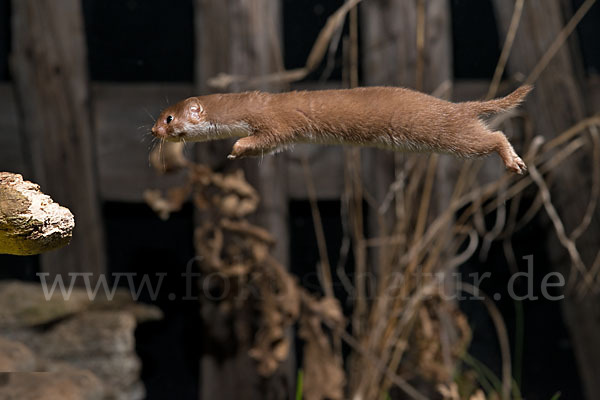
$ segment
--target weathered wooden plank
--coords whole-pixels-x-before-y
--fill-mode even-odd
[[[424,32],[422,64],[418,66],[417,25],[418,1],[394,2],[383,0],[364,2],[361,7],[363,21],[364,85],[389,85],[415,88],[430,94],[444,83],[449,83],[452,78],[452,66],[451,19],[448,1],[438,0],[424,2]],[[364,152],[366,162],[364,170],[367,175],[365,181],[367,188],[380,204],[383,199],[395,178],[395,159],[399,155],[378,150],[369,150]],[[441,155],[438,162],[438,169],[435,189],[440,195],[435,195],[433,200],[448,198],[451,187],[451,177],[459,162],[451,157]],[[384,223],[388,226],[380,226],[375,218],[371,218],[370,229],[373,235],[381,235],[390,229],[393,218],[383,218]],[[442,204],[434,204],[433,209],[440,209]],[[444,93],[446,98],[450,98],[449,93]]]
[[[92,272],[97,276],[105,271],[105,254],[102,223],[97,185],[89,97],[85,40],[81,2],[77,0],[66,0],[59,2],[48,0],[16,0],[12,2],[13,17],[12,22],[13,42],[11,58],[11,70],[18,96],[22,131],[28,140],[28,156],[31,161],[34,180],[59,203],[70,208],[78,220],[71,246],[42,255],[42,268],[52,274],[65,274],[78,271]]]
[[[360,8],[361,18],[363,58],[362,62],[364,71],[363,84],[367,86],[386,85],[414,88],[416,77],[416,1],[397,1],[376,0],[363,3]],[[382,203],[389,188],[395,180],[397,155],[392,152],[375,149],[362,149],[364,183],[368,192],[372,195],[378,204]],[[370,236],[383,236],[392,229],[394,219],[390,210],[384,219],[377,216],[378,210],[369,208],[368,230]],[[386,248],[371,250],[370,257],[374,270],[379,270]]]
[[[402,86],[412,88],[431,94],[441,85],[452,79],[452,50],[449,2],[444,0],[408,1],[372,0],[361,4],[362,15],[364,84]],[[379,150],[370,149],[362,152],[366,161],[363,165],[364,184],[379,205],[383,201],[396,178],[397,161],[411,157],[418,157],[419,166],[423,169],[428,168],[428,157],[409,155],[405,156]],[[444,201],[451,194],[453,168],[458,162],[451,157],[439,157],[433,195],[427,211],[429,215],[440,210]],[[380,391],[386,389],[372,384],[380,379],[377,372],[367,371],[358,375],[350,386],[351,398],[373,398],[378,396]],[[378,209],[370,209],[369,222],[370,237],[388,235],[400,216],[393,213],[393,206],[383,216]],[[379,274],[379,280],[383,281],[389,277],[389,250],[383,246],[371,253],[372,273]],[[411,210],[411,215],[416,216],[420,210]],[[458,337],[451,332],[446,337]],[[408,175],[407,180],[417,179]],[[417,32],[422,29],[423,37]],[[376,303],[372,309],[378,309]],[[424,25],[418,24],[419,19]]]
[[[268,0],[247,1],[243,0],[218,1],[195,0],[196,50],[196,81],[199,95],[211,92],[206,83],[208,79],[222,73],[245,76],[260,76],[275,72],[281,67],[280,23],[281,17],[280,2]],[[234,332],[250,331],[250,321],[237,314],[235,331],[227,333],[228,329],[207,333],[207,339],[227,347],[237,346],[236,352],[218,359],[208,353],[202,357],[201,372],[202,392],[199,398],[249,399],[290,397],[294,378],[292,364],[282,367],[269,378],[261,378],[249,364],[248,343]],[[250,183],[258,190],[261,199],[256,222],[270,231],[278,240],[273,254],[283,265],[288,266],[289,251],[288,247],[286,154],[275,157],[266,157],[260,161],[255,159],[245,160],[228,163],[227,168],[243,167]],[[231,141],[209,144],[201,148],[198,156],[208,160],[210,154],[215,156],[212,166],[223,166],[231,145]],[[266,84],[255,89],[276,91],[281,88]],[[214,314],[219,320],[228,318],[215,310]],[[213,321],[207,324],[226,324],[226,321]],[[234,85],[231,90],[240,90],[239,86]]]
[[[600,113],[600,75],[593,75],[588,78],[585,93],[586,91],[586,103],[588,106],[590,114],[595,114]]]
[[[197,39],[196,64],[196,78],[199,95],[211,92],[206,82],[210,78],[222,73],[244,76],[260,76],[275,72],[281,67],[281,44],[279,44],[281,11],[279,2],[262,0],[251,2],[242,1],[216,2],[205,0],[196,0],[196,35]],[[257,188],[262,200],[258,213],[258,221],[279,238],[274,253],[275,257],[286,266],[288,264],[287,219],[286,154],[276,157],[266,157],[260,161],[253,159],[229,162],[227,168],[243,167],[250,182]],[[211,165],[223,165],[231,148],[232,141],[223,141],[207,144],[200,149],[199,157],[208,160]],[[272,91],[282,90],[272,84],[266,83],[253,89]],[[233,85],[231,91],[240,90],[239,85]],[[222,21],[237,21],[223,25]]]
[[[18,124],[18,117],[14,95],[12,88],[7,82],[0,85],[0,171],[10,171],[21,174],[27,175],[24,161],[23,160],[23,148],[22,150],[23,140],[19,133]]]
[[[550,61],[535,83],[535,89],[525,105],[533,121],[535,135],[542,135],[548,139],[553,138],[585,116],[593,107],[586,108],[586,104],[580,83],[581,79],[575,58],[581,55],[569,52],[569,46],[564,45]],[[560,0],[527,0],[524,5],[522,18],[508,65],[509,73],[528,76],[558,35],[569,16],[564,13]],[[568,293],[562,304],[564,317],[570,333],[587,399],[600,398],[600,384],[596,371],[600,370],[600,310],[597,306],[600,299],[598,294],[591,294],[582,299],[573,293]],[[588,197],[586,193],[592,185],[592,175],[589,170],[591,163],[589,156],[565,164],[553,173],[556,179],[553,185],[552,201],[558,210],[569,232],[579,223],[587,207]],[[586,232],[576,241],[585,265],[591,265],[596,255],[600,233],[600,219],[596,210],[596,216]],[[551,262],[549,269],[559,271],[567,277],[572,266],[566,250],[559,245],[557,240],[550,236],[547,245],[548,256]],[[512,2],[494,0],[500,27],[506,34],[513,6]]]
[[[204,0],[196,0],[196,30],[197,42],[196,77],[199,94],[205,94],[211,91],[206,82],[210,78],[224,72],[244,76],[262,76],[277,71],[281,64],[280,26],[281,12],[279,3],[265,0],[250,2],[243,1],[215,2]],[[279,238],[274,255],[282,264],[287,265],[288,255],[287,232],[287,215],[286,156],[283,154],[278,157],[266,157],[261,160],[251,159],[229,163],[228,167],[243,167],[250,182],[257,188],[262,200],[258,215],[259,222]],[[208,160],[210,155],[216,155],[212,165],[223,163],[231,147],[231,141],[220,141],[203,146],[199,156]],[[276,91],[282,88],[266,83],[254,89]],[[235,21],[235,23],[223,24],[222,21]],[[234,84],[232,91],[240,89]]]
[[[452,54],[449,2],[438,0],[425,2],[425,29],[423,62],[421,76],[417,72],[418,57],[417,42],[417,1],[394,2],[383,0],[368,1],[361,5],[364,55],[364,85],[389,85],[416,88],[430,94],[443,83],[452,79]],[[367,186],[376,199],[381,200],[394,180],[394,154],[377,150],[369,150],[366,154],[368,179]],[[447,175],[456,161],[448,157],[442,157],[439,162],[444,166],[439,168],[439,173]]]

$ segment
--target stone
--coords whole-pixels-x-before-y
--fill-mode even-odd
[[[102,400],[106,399],[103,384],[91,371],[68,369],[57,372],[41,372],[7,373],[0,374],[0,400]]]
[[[68,300],[64,300],[58,289],[49,299],[45,298],[41,285],[16,281],[0,281],[0,332],[26,327],[31,327],[48,323],[54,320],[60,319],[84,310],[90,303],[85,291],[74,290]]]
[[[57,324],[48,331],[36,337],[30,345],[40,356],[61,360],[97,357],[97,356],[134,353],[135,349],[134,331],[136,326],[136,322],[133,316],[126,312],[102,311],[89,311],[75,316]]]
[[[11,372],[23,372],[34,371],[36,367],[36,360],[34,354],[27,346],[20,342],[8,340],[4,338],[0,337],[0,373]]]
[[[74,216],[68,209],[57,204],[48,196],[41,192],[38,185],[28,181],[24,181],[21,175],[4,172],[0,172],[0,253],[6,254],[23,255],[39,254],[65,246],[70,242],[75,224]]]

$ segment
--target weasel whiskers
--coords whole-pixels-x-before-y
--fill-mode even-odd
[[[156,118],[154,117],[153,116],[148,110],[148,109],[144,107],[143,109],[151,119],[155,122],[156,122]]]

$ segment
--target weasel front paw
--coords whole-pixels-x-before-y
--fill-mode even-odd
[[[250,136],[238,140],[234,145],[231,154],[227,157],[230,159],[239,159],[249,157],[261,156],[269,152],[257,136]]]
[[[252,155],[252,149],[248,146],[243,143],[242,144],[240,139],[234,145],[231,152],[227,157],[229,159],[239,159]]]

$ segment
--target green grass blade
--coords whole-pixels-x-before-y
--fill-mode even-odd
[[[296,390],[296,395],[295,399],[298,400],[302,400],[303,396],[303,370],[299,369],[297,373]]]

